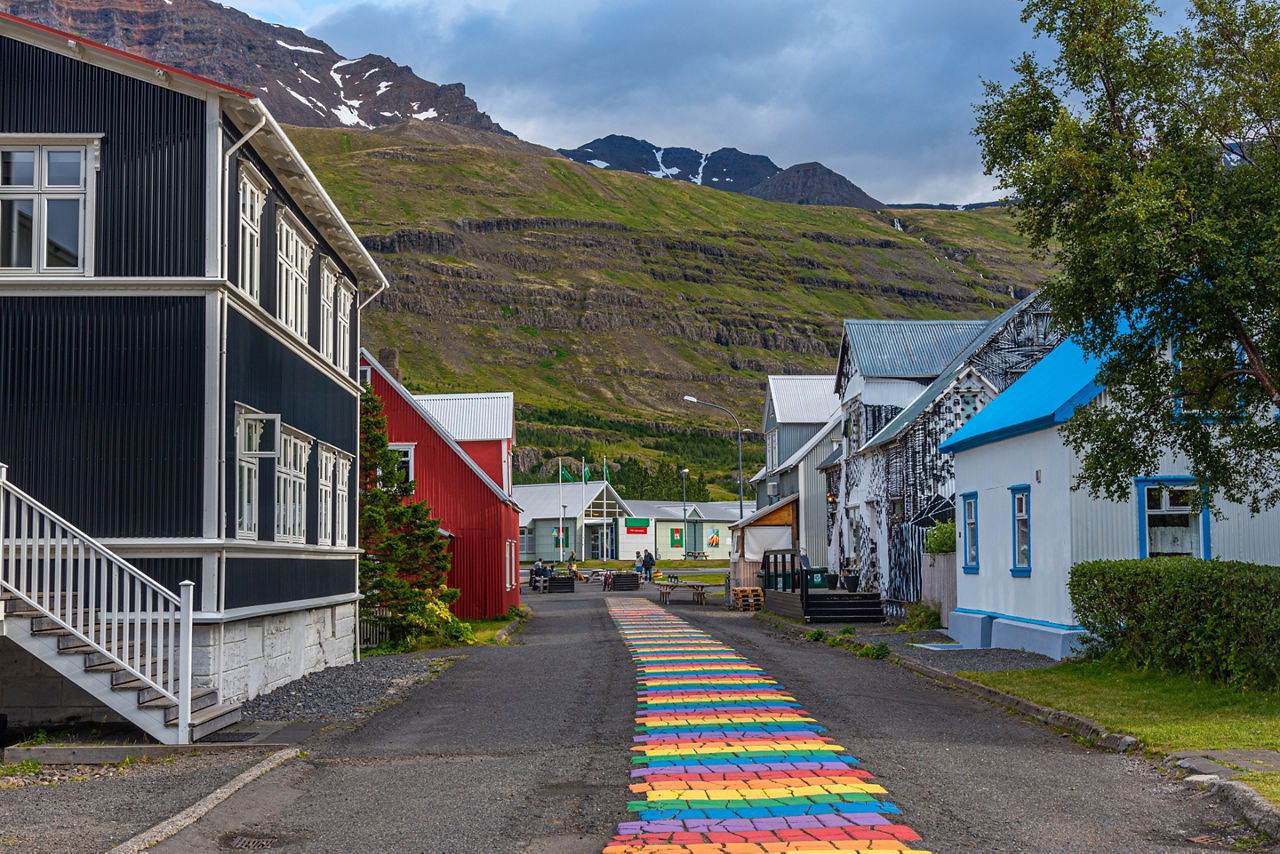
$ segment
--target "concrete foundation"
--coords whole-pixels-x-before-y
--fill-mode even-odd
[[[988,648],[992,645],[991,638],[993,618],[989,615],[978,614],[954,610],[949,615],[947,634],[966,648]]]

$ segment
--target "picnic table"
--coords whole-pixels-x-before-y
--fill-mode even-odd
[[[689,560],[704,560],[708,559],[708,553],[705,551],[686,551],[684,554],[684,559]]]
[[[708,587],[717,585],[710,585],[700,582],[665,581],[656,583],[659,593],[659,604],[667,604],[672,593],[685,588],[690,591],[694,604],[701,605],[706,605],[706,592]]]

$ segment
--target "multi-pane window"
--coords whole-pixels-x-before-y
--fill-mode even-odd
[[[1202,557],[1201,536],[1201,522],[1202,512],[1196,505],[1196,489],[1192,487],[1161,485],[1146,485],[1141,487],[1144,491],[1145,507],[1143,522],[1146,536],[1144,557],[1177,556]]]
[[[415,443],[389,443],[388,448],[399,456],[397,468],[404,473],[404,481],[413,481],[415,477]]]
[[[978,518],[977,493],[965,493],[962,497],[962,511],[963,527],[962,532],[963,544],[963,568],[966,573],[976,573],[979,568],[978,535]]]
[[[334,546],[345,547],[350,540],[349,501],[349,483],[353,457],[339,452],[336,455],[336,467],[334,479],[335,509]]]
[[[305,437],[290,431],[284,431],[281,436],[280,451],[276,466],[276,494],[275,533],[277,542],[306,542],[306,517],[307,465],[310,453],[310,441]]]
[[[96,145],[8,144],[0,139],[0,273],[42,273],[54,275],[90,272],[87,246],[92,236],[92,213],[90,204]]]
[[[336,461],[336,451],[325,445],[318,445],[318,490],[317,495],[318,505],[317,541],[321,545],[330,545],[333,541],[334,522],[333,513],[334,509],[333,496],[334,476]]]
[[[334,342],[335,336],[334,309],[335,291],[339,277],[331,262],[326,259],[321,268],[321,288],[320,301],[321,305],[320,320],[320,352],[328,360],[332,362],[334,358]]]
[[[261,261],[261,217],[266,197],[266,184],[248,164],[242,164],[239,185],[239,271],[236,285],[255,301],[260,301]]]
[[[529,527],[521,527],[519,530],[519,552],[525,554],[534,552],[534,543],[532,531]]]
[[[336,302],[337,318],[336,365],[345,374],[349,374],[351,363],[351,338],[350,329],[352,305],[354,296],[353,291],[345,278],[339,277],[337,281]]]
[[[279,208],[277,226],[277,315],[282,322],[305,340],[308,334],[308,312],[309,274],[314,246],[305,238],[303,229],[286,209]]]
[[[236,522],[236,534],[238,538],[256,539],[258,530],[259,471],[257,453],[262,445],[263,424],[259,421],[240,418],[237,423],[237,433]]]
[[[766,465],[768,470],[773,470],[779,465],[778,454],[778,434],[776,430],[771,430],[766,435]]]
[[[1030,575],[1031,568],[1030,513],[1030,502],[1029,485],[1011,487],[1013,527],[1012,537],[1013,551],[1013,561],[1012,574],[1020,576]]]

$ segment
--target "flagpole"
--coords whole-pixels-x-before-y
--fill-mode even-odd
[[[585,542],[586,536],[585,528],[586,510],[586,493],[587,469],[584,456],[581,461],[582,465],[582,516],[581,537],[579,541],[579,547],[583,548],[584,554],[579,556],[579,560],[586,560],[586,553]]]
[[[558,468],[557,473],[558,496],[561,509],[559,525],[557,532],[557,539],[559,546],[559,561],[563,563],[564,555],[564,514],[563,491],[563,464],[560,458],[557,457]]]

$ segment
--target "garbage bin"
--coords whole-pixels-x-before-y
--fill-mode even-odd
[[[822,588],[825,586],[825,579],[826,573],[824,568],[811,569],[806,572],[807,585],[809,589]]]
[[[826,585],[828,590],[834,590],[838,589],[839,576],[835,573],[828,572],[825,576]]]

